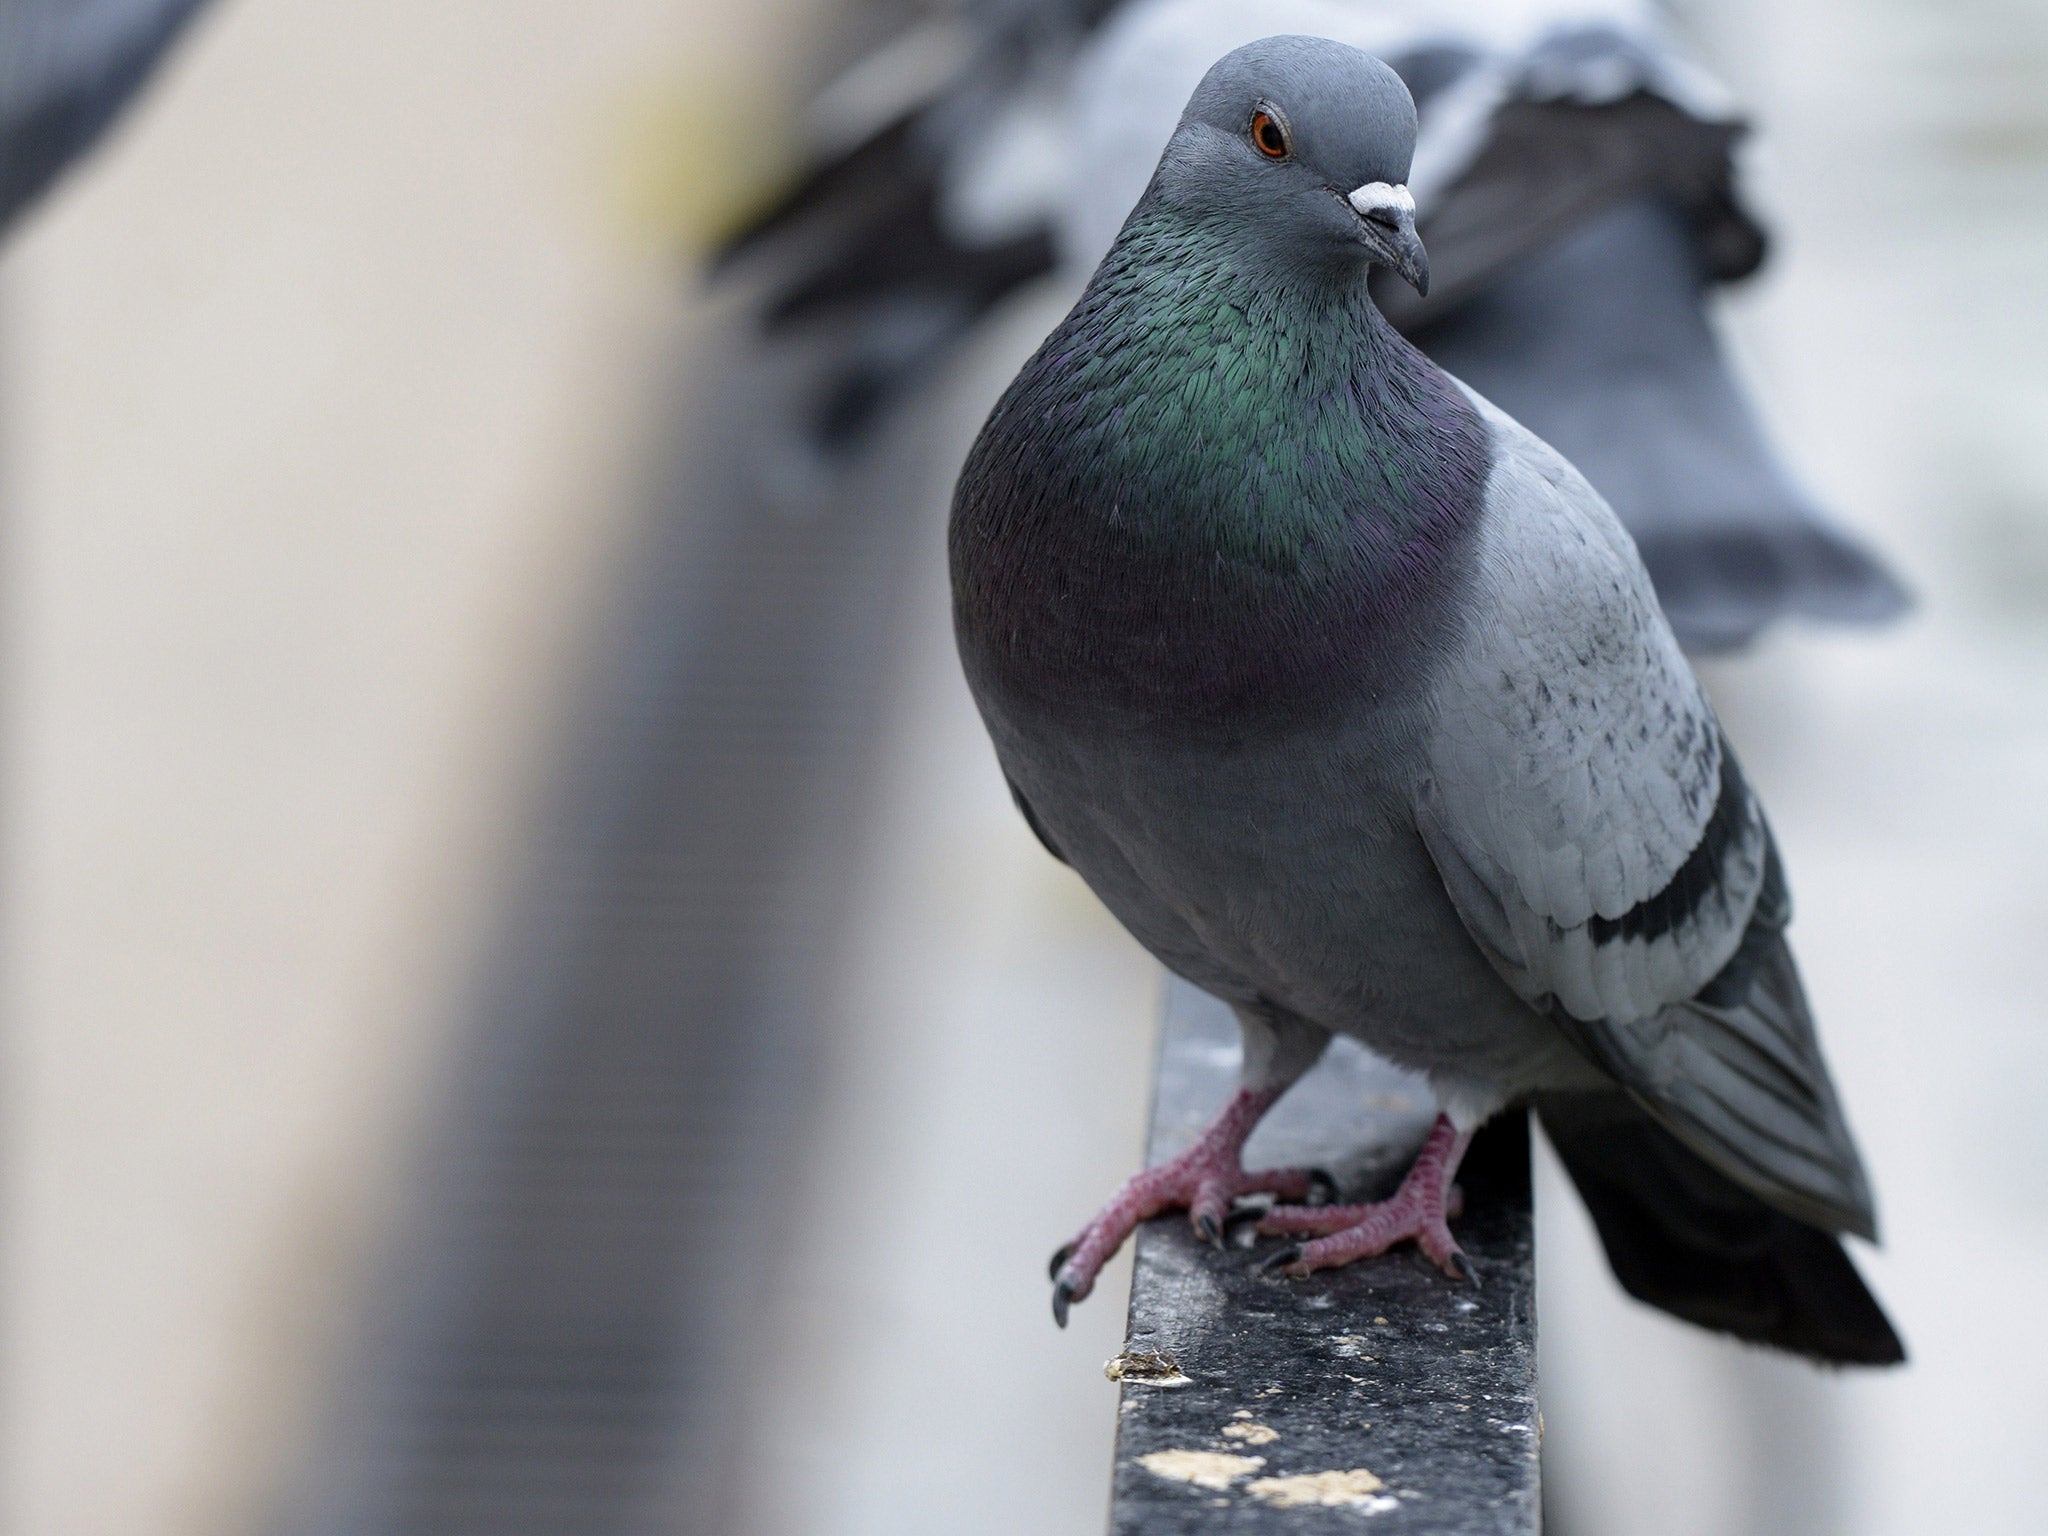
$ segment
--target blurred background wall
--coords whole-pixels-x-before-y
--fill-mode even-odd
[[[710,312],[686,276],[689,242],[776,167],[820,34],[814,0],[732,9],[681,0],[316,7],[296,0],[219,0],[111,145],[32,215],[0,254],[0,732],[4,1435],[6,1530],[104,1535],[273,1530],[311,1480],[449,1109],[583,694],[673,450],[679,381],[702,385]],[[1708,677],[1786,847],[1807,978],[1882,1196],[1888,1248],[1868,1264],[1916,1356],[1896,1375],[1833,1379],[1702,1339],[1620,1300],[1568,1195],[1541,1201],[1548,1476],[1567,1533],[2025,1531],[2039,1524],[2028,1467],[2048,1433],[2048,1323],[2031,1303],[2048,1254],[2048,1041],[2036,962],[2048,906],[2048,66],[2048,17],[2017,0],[1937,6],[1893,0],[1692,1],[1682,19],[1767,128],[1758,177],[1780,244],[1766,279],[1730,300],[1751,373],[1797,466],[1912,574],[1922,616],[1884,637],[1781,636]],[[1059,1335],[1044,1317],[1043,1254],[1130,1168],[1139,1148],[1153,972],[1014,818],[952,667],[937,549],[947,460],[1054,308],[1017,304],[931,410],[910,556],[818,1049],[780,1197],[729,1261],[756,1295],[717,1409],[739,1446],[722,1473],[734,1530],[787,1533],[1094,1530],[1106,1487],[1121,1299],[1112,1283]]]
[[[677,115],[710,82],[778,78],[799,6],[711,7],[685,1],[319,5],[261,0],[209,10],[117,136],[13,235],[0,269],[0,482],[4,503],[4,1009],[6,1530],[93,1533],[253,1530],[302,1455],[438,1092],[441,1067],[556,751],[553,728],[663,425],[657,386],[688,342],[683,274],[665,219],[697,189],[668,182]]]

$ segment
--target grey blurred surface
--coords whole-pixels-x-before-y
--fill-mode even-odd
[[[731,1528],[737,1427],[726,1408],[768,1312],[746,1257],[772,1244],[813,1101],[854,854],[870,816],[880,700],[898,648],[897,619],[919,523],[905,512],[931,469],[909,453],[815,501],[779,497],[759,476],[748,424],[776,415],[776,383],[735,365],[718,331],[697,338],[670,413],[681,423],[650,516],[624,561],[609,626],[566,733],[572,748],[441,1105],[427,1174],[369,1311],[370,1327],[286,1528],[311,1533],[721,1532]]]
[[[741,1530],[764,1534],[1095,1530],[1105,1515],[1116,1392],[1100,1371],[1121,1340],[1127,1260],[1119,1260],[1064,1333],[1048,1317],[1045,1254],[1140,1159],[1158,975],[1070,872],[1045,856],[1011,805],[953,655],[942,533],[951,476],[939,474],[916,505],[918,565],[901,614],[905,647],[887,716],[880,813],[869,828],[829,1030],[823,1094],[801,1147],[798,1196],[759,1262],[775,1311],[745,1373]],[[1010,359],[1054,318],[1043,306],[1022,311],[938,390],[928,423],[936,462],[962,454]]]
[[[270,1530],[351,1347],[370,1275],[427,1148],[458,1031],[557,753],[556,742],[666,423],[659,385],[691,340],[666,232],[648,233],[643,188],[665,188],[660,127],[703,75],[768,76],[793,7],[754,7],[741,22],[686,0],[315,4],[224,4],[169,58],[143,109],[19,221],[0,260],[0,513],[5,519],[0,1014],[4,1014],[0,1258],[0,1529],[95,1536]]]

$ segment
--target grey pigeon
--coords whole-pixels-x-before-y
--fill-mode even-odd
[[[798,434],[827,465],[853,457],[1003,298],[1047,273],[1077,286],[1101,257],[1148,178],[1195,81],[1228,49],[1275,31],[1332,37],[1387,58],[1422,105],[1412,191],[1436,269],[1427,301],[1384,279],[1374,287],[1395,327],[1553,443],[1584,471],[1636,537],[1679,640],[1696,653],[1735,649],[1780,620],[1877,625],[1906,611],[1905,589],[1866,548],[1826,515],[1783,466],[1723,351],[1709,313],[1714,289],[1759,269],[1765,234],[1738,194],[1737,155],[1747,129],[1724,90],[1684,58],[1644,0],[967,0],[874,42],[819,98],[809,170],[730,245],[725,264],[770,273],[758,312],[768,334],[797,340],[815,379]]]
[[[7,225],[70,164],[98,140],[157,66],[204,0],[0,0],[0,230]]]
[[[1240,1093],[1194,1149],[1130,1182],[1056,1259],[1054,1303],[1060,1320],[1139,1219],[1180,1204],[1212,1235],[1235,1194],[1269,1189],[1281,1198],[1261,1228],[1304,1238],[1270,1261],[1293,1275],[1373,1254],[1409,1237],[1450,1273],[1468,1267],[1450,1230],[1457,1163],[1477,1126],[1508,1105],[1533,1101],[1596,1220],[1619,1278],[1638,1296],[1697,1323],[1826,1360],[1883,1363],[1904,1352],[1837,1238],[1876,1235],[1872,1195],[1824,1063],[1785,936],[1790,900],[1767,822],[1612,510],[1564,458],[1399,337],[1368,294],[1370,267],[1427,289],[1429,267],[1406,186],[1417,125],[1409,93],[1387,65],[1345,44],[1290,35],[1239,47],[1201,80],[1147,189],[1078,302],[1009,386],[973,446],[956,489],[949,537],[958,648],[1004,772],[1029,823],[1162,963],[1234,1007],[1245,1041]],[[1335,1031],[1430,1079],[1443,1112],[1397,1195],[1374,1206],[1309,1206],[1305,1171],[1245,1172],[1239,1152],[1265,1109],[1316,1060]]]

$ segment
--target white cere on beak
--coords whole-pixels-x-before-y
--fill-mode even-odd
[[[1404,216],[1412,223],[1416,207],[1415,201],[1406,185],[1372,181],[1348,193],[1348,202],[1361,216],[1368,217],[1389,212]]]

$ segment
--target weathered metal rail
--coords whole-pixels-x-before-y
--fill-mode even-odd
[[[1501,1536],[1537,1531],[1540,1519],[1532,1226],[1526,1116],[1508,1114],[1480,1133],[1460,1175],[1467,1206],[1455,1229],[1481,1280],[1477,1288],[1450,1281],[1407,1245],[1381,1258],[1299,1280],[1260,1274],[1250,1245],[1221,1254],[1200,1244],[1178,1216],[1149,1222],[1138,1238],[1122,1383],[1111,1527],[1116,1536],[1358,1531]],[[1348,1199],[1390,1191],[1435,1114],[1425,1086],[1340,1040],[1319,1067],[1279,1104],[1247,1149],[1248,1166],[1311,1162],[1335,1171]],[[1172,986],[1161,1044],[1148,1160],[1158,1162],[1187,1146],[1234,1088],[1237,1031],[1226,1009],[1191,988]]]

